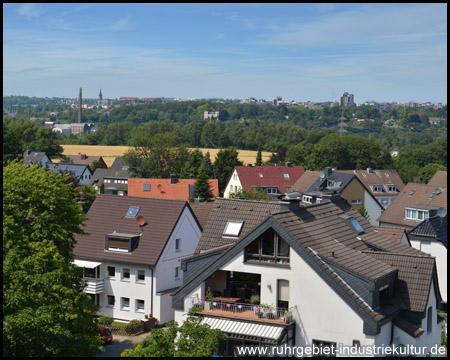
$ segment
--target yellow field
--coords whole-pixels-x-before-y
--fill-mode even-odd
[[[80,153],[92,156],[102,156],[108,167],[111,166],[116,156],[121,156],[131,147],[125,146],[111,146],[89,145],[62,145],[64,155],[74,155]],[[243,150],[238,150],[239,158],[245,165],[249,163],[255,164],[257,151]],[[214,162],[216,154],[221,149],[200,149],[204,154],[209,150],[211,161]],[[262,152],[262,160],[264,161],[269,159],[272,153],[268,152]]]

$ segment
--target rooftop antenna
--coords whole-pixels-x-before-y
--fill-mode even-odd
[[[140,215],[139,215],[136,220],[137,224],[142,228],[146,223],[146,220],[144,216]]]

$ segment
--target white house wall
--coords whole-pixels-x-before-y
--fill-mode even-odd
[[[376,199],[373,198],[369,193],[370,192],[365,191],[364,194],[364,207],[365,207],[370,218],[369,222],[373,225],[378,225],[378,223],[377,219],[381,216],[382,210],[381,206]]]
[[[290,269],[272,266],[252,265],[243,263],[243,253],[238,255],[221,269],[224,270],[261,274],[261,292],[260,296],[261,302],[276,305],[277,297],[277,279],[289,280],[290,294],[289,307],[297,306],[298,313],[301,321],[301,326],[297,322],[295,346],[311,345],[313,339],[352,345],[353,340],[359,340],[362,345],[372,345],[374,340],[372,337],[366,337],[363,332],[363,321],[356,312],[339,297],[320,277],[308,264],[303,261],[297,253],[291,251],[290,262]],[[304,337],[300,336],[303,331],[307,335]]]
[[[447,302],[447,249],[441,242],[431,239],[430,240],[430,255],[436,257],[436,262],[438,278],[439,286],[442,299],[443,302]],[[411,246],[421,251],[420,244],[421,240],[414,239],[410,239],[411,243]]]
[[[229,181],[227,184],[225,189],[224,190],[224,198],[228,198],[230,193],[230,192],[234,192],[237,190],[235,189],[239,190],[242,186],[236,169],[234,169]],[[230,186],[231,185],[233,186],[233,190],[231,191]]]

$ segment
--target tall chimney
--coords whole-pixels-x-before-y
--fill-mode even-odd
[[[78,106],[78,123],[81,123],[82,115],[82,89],[81,87],[79,91]]]

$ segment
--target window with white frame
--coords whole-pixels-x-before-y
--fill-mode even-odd
[[[233,185],[230,185],[230,192],[233,192]]]
[[[129,310],[129,307],[130,299],[125,297],[121,297],[121,309],[124,310]]]
[[[395,185],[388,185],[388,192],[397,192],[397,186]]]
[[[145,271],[143,270],[137,270],[137,274],[136,279],[137,282],[144,282],[145,280]]]
[[[113,307],[115,304],[115,297],[111,295],[107,295],[107,306]]]
[[[361,199],[354,199],[353,201],[352,199],[352,204],[361,204]]]
[[[130,277],[130,269],[128,268],[123,268],[122,271],[122,280],[129,281]]]
[[[382,191],[382,186],[380,185],[374,185],[372,186],[373,192],[382,192],[383,190]]]
[[[427,219],[429,216],[429,211],[427,210],[422,210],[410,208],[405,208],[405,218],[411,220],[416,220],[421,221]]]
[[[115,267],[113,266],[108,266],[107,269],[108,277],[112,278],[115,277]]]
[[[175,240],[175,251],[177,252],[181,251],[181,238],[179,238]]]
[[[145,301],[140,299],[136,299],[136,311],[138,312],[142,312],[146,311],[144,309],[145,305]]]
[[[224,236],[239,236],[243,223],[243,221],[237,221],[229,220],[227,223],[223,233]]]
[[[267,194],[276,194],[277,192],[277,188],[267,188]]]
[[[303,202],[307,203],[312,204],[312,198],[311,196],[303,195],[302,200]]]

